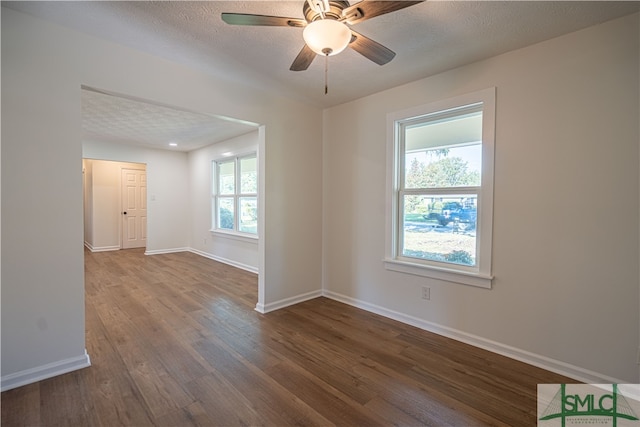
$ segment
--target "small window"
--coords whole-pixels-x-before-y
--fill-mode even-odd
[[[213,217],[212,222],[214,230],[232,232],[245,233],[257,236],[257,193],[258,189],[257,178],[257,158],[255,153],[247,156],[221,160],[214,162],[214,176],[212,204]]]
[[[389,183],[391,199],[388,222],[386,265],[389,269],[451,281],[487,287],[491,286],[491,255],[495,89],[491,89],[389,115],[390,138]]]

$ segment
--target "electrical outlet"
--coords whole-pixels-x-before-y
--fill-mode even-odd
[[[422,289],[422,299],[429,300],[430,300],[430,288],[425,286],[423,286]]]

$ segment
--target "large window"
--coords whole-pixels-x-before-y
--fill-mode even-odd
[[[257,234],[258,211],[257,206],[257,194],[258,190],[257,173],[257,158],[255,154],[245,156],[226,159],[214,162],[213,205],[212,209],[213,215],[212,221],[214,230],[240,233]]]
[[[491,287],[491,253],[495,95],[495,88],[389,115],[390,140],[389,181],[391,201],[388,213],[388,223],[386,265],[389,269],[462,283],[486,287]]]

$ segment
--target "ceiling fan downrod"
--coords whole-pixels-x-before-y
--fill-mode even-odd
[[[325,68],[324,72],[325,82],[325,90],[324,92],[326,96],[328,93],[328,59],[331,53],[332,53],[332,49],[330,48],[324,48],[322,52],[324,53],[325,57]]]
[[[311,9],[320,14],[322,19],[325,19],[325,13],[329,11],[330,9],[329,0],[307,0],[308,3]]]

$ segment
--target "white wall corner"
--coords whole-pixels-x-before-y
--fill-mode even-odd
[[[305,293],[295,296],[270,303],[266,304],[256,304],[255,310],[263,314],[303,302],[309,300],[320,297],[324,294],[322,290],[316,290],[309,292]]]
[[[84,354],[79,356],[66,359],[54,362],[44,365],[0,377],[0,391],[4,392],[8,390],[40,381],[77,370],[91,366],[90,358],[85,348]]]

